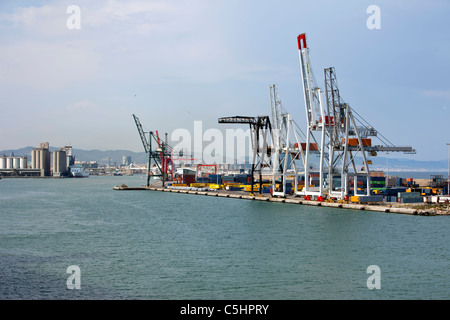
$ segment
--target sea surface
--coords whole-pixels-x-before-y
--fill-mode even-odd
[[[167,299],[298,300],[321,299],[450,299],[450,216],[417,216],[319,207],[150,191],[118,191],[111,189],[115,185],[142,186],[146,179],[136,176],[93,176],[83,179],[0,179],[0,299]],[[78,266],[79,272],[72,273],[70,266]],[[68,289],[73,284],[80,284],[80,289]]]

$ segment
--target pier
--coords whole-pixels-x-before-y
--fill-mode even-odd
[[[433,216],[437,215],[436,210],[428,209],[425,205],[417,204],[413,205],[385,203],[351,203],[347,201],[338,201],[334,202],[328,201],[323,201],[305,200],[301,198],[291,196],[281,197],[273,197],[268,194],[261,194],[253,195],[243,191],[209,190],[205,188],[178,187],[162,187],[158,186],[140,187],[130,187],[123,185],[121,186],[114,186],[113,189],[124,191],[134,190],[179,193],[184,194],[208,196],[217,197],[248,200],[284,203],[288,204],[317,206],[335,208],[371,211],[402,214],[416,215]],[[448,208],[446,213],[440,213],[443,215],[449,215]],[[419,209],[418,206],[423,207]]]

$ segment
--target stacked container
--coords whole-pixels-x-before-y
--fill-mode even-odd
[[[222,176],[219,174],[209,174],[208,179],[209,177],[209,182],[211,183],[218,184],[222,184]]]
[[[401,203],[412,203],[423,202],[423,197],[419,194],[421,193],[413,192],[399,192],[398,195],[398,202]]]
[[[371,188],[384,188],[386,185],[386,181],[385,177],[372,177],[371,176],[370,181]]]

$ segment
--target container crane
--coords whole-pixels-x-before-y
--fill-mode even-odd
[[[294,121],[290,114],[283,109],[281,100],[279,96],[277,85],[273,84],[269,86],[270,92],[270,100],[272,119],[272,141],[273,145],[272,156],[272,196],[277,196],[284,197],[286,194],[286,184],[288,175],[294,177],[294,189],[298,190],[298,182],[299,170],[295,161],[301,158],[303,164],[305,160],[304,153],[301,147],[300,136],[298,132]],[[277,183],[278,179],[281,180],[279,186]]]
[[[300,34],[297,38],[298,47],[305,105],[307,126],[304,167],[305,171],[305,186],[302,191],[296,191],[296,195],[304,195],[307,200],[312,196],[323,198],[323,185],[325,148],[325,136],[331,122],[330,117],[325,113],[323,101],[324,101],[324,94],[321,88],[317,84],[311,66],[309,55],[309,49],[307,46],[305,34]],[[311,159],[312,153],[317,151],[320,155],[319,166],[319,190],[311,190],[308,182],[311,168]],[[321,134],[320,144],[312,142],[314,135],[318,130]]]
[[[357,183],[358,177],[363,177],[367,183],[366,195],[370,197],[370,170],[368,164],[366,152],[374,157],[379,152],[394,152],[415,153],[415,150],[408,146],[404,147],[395,146],[383,136],[344,101],[340,95],[334,68],[328,68],[324,70],[325,84],[325,93],[317,86],[312,71],[305,34],[300,34],[297,38],[307,121],[307,146],[305,160],[305,180],[309,175],[309,143],[314,131],[321,131],[320,154],[320,187],[318,192],[311,192],[305,183],[304,196],[315,195],[322,196],[326,190],[329,197],[344,199],[349,195],[348,181],[350,176],[354,179],[354,193],[357,194]],[[362,156],[364,165],[363,170],[358,170],[354,159],[359,152]],[[327,169],[327,189],[323,187],[324,181],[323,177],[325,165]],[[381,141],[382,145],[373,145],[370,136],[376,137]],[[340,177],[341,185],[335,189],[334,177]],[[326,107],[323,103],[326,99]],[[327,166],[323,162],[327,160]]]

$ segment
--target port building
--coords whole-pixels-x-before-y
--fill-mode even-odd
[[[127,166],[129,166],[131,163],[131,156],[126,156],[125,154],[122,158],[122,165]]]
[[[36,170],[28,168],[28,156],[14,156],[13,154],[9,156],[0,156],[0,175],[5,176],[18,176],[16,175],[23,176],[40,176],[40,170]]]
[[[62,176],[66,175],[68,171],[67,158],[66,149],[64,148],[59,149],[61,150],[57,150],[53,151],[53,176],[57,177],[58,176]]]
[[[50,176],[50,158],[49,143],[45,142],[40,144],[40,148],[33,148],[31,156],[31,161],[32,169],[39,169],[40,171],[40,176]]]
[[[31,156],[15,156],[12,154],[9,156],[4,155],[0,157],[0,175],[6,177],[48,177],[53,176],[58,177],[67,176],[69,171],[69,166],[74,164],[74,159],[71,146],[66,146],[57,150],[50,152],[49,142],[40,143],[40,148],[33,148],[31,152]]]

